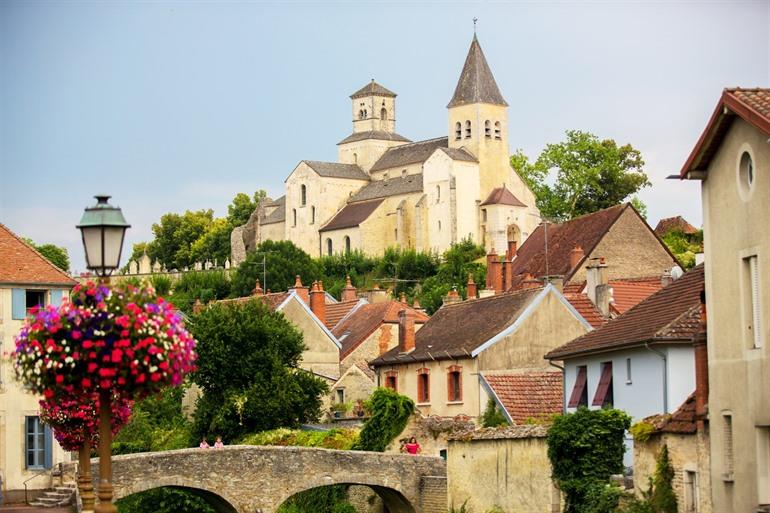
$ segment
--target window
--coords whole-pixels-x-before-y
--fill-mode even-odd
[[[744,151],[740,158],[738,174],[739,178],[739,184],[741,192],[745,195],[749,193],[753,185],[754,177],[753,161],[750,154],[748,152]]]
[[[307,197],[306,185],[302,183],[301,188],[301,206],[305,206],[306,205]]]
[[[403,169],[401,175],[403,177],[407,176],[407,169]]]
[[[759,492],[759,499],[758,503],[763,505],[770,504],[770,426],[758,426],[757,431],[757,488]]]
[[[364,119],[365,115],[364,114],[364,110],[362,109],[360,110],[359,111],[359,120],[360,120]]]
[[[394,229],[394,239],[397,243],[398,241],[398,229],[396,229],[398,228]]]
[[[441,198],[441,190],[440,185],[436,185],[436,201],[439,202]]]
[[[448,396],[447,398],[449,402],[462,402],[462,367],[453,365],[449,367],[447,378],[447,388]]]
[[[486,138],[491,138],[491,124],[489,120],[486,120],[484,125],[485,135]]]
[[[498,120],[498,122],[495,122],[495,139],[501,139],[501,124]]]
[[[314,206],[311,206],[311,220],[310,224],[314,224],[315,222],[315,218],[316,210]]]
[[[26,464],[26,469],[50,469],[52,466],[52,444],[51,431],[49,427],[42,424],[38,416],[28,416],[25,420],[25,442]]]
[[[439,219],[438,224],[438,231],[441,231],[442,225],[441,221]]]
[[[425,368],[420,368],[422,369],[418,369],[417,396],[417,403],[430,403],[430,392],[429,373],[429,369]]]
[[[345,389],[343,388],[338,388],[336,391],[336,402],[341,404],[345,402]]]
[[[684,470],[684,513],[697,513],[698,509],[698,495],[697,476],[697,472],[690,470]]]
[[[38,289],[12,289],[12,319],[17,320],[24,320],[30,309],[36,306],[44,306],[46,303],[46,291]]]
[[[487,221],[487,211],[486,209],[482,209],[482,222],[486,223]]]
[[[345,253],[348,254],[350,253],[351,249],[351,245],[350,238],[349,236],[345,236],[344,239]]]
[[[753,255],[742,259],[743,264],[744,304],[745,331],[750,347],[757,348],[762,347],[762,332],[760,308],[759,273],[759,264],[757,255]]]
[[[462,126],[460,122],[457,122],[455,126],[455,139],[459,141],[462,137]]]
[[[329,237],[328,239],[327,237],[326,242],[327,255],[331,256],[333,253],[333,246],[332,241]]]
[[[587,391],[587,366],[578,366],[576,379],[568,405],[569,408],[575,408],[581,406],[587,406],[588,402]]]
[[[627,375],[626,380],[626,384],[632,384],[632,374],[631,359],[627,357],[626,362],[626,373]]]
[[[612,362],[605,362],[601,364],[601,375],[598,387],[592,403],[593,406],[612,407],[614,399],[613,397]]]
[[[466,120],[465,125],[465,138],[471,138],[471,122],[470,120]]]
[[[390,371],[386,373],[385,383],[385,387],[394,391],[398,391],[398,373],[394,371]]]
[[[382,120],[387,120],[387,112],[386,108],[382,108],[380,114],[381,121]]]
[[[297,226],[297,214],[296,209],[292,209],[292,226],[295,227]]]
[[[723,413],[723,474],[722,476],[724,481],[733,481],[734,470],[733,447],[733,440],[732,417],[732,413]]]

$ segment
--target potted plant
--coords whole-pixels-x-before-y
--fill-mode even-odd
[[[339,403],[335,403],[331,405],[330,410],[333,417],[338,419],[343,417],[345,413],[351,410],[351,404],[348,402],[341,402]]]

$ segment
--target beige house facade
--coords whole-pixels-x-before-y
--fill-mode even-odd
[[[69,456],[58,444],[52,436],[50,428],[40,423],[38,402],[41,398],[25,392],[21,384],[15,381],[11,360],[2,357],[0,361],[0,476],[2,484],[2,494],[7,502],[23,501],[25,484],[33,491],[52,487],[52,469],[59,463],[69,460]],[[14,338],[23,325],[29,308],[39,305],[59,305],[76,283],[4,226],[0,223],[0,354],[11,353],[14,348]]]
[[[396,132],[396,94],[373,81],[350,96],[353,132],[337,144],[338,162],[301,161],[285,180],[285,194],[264,204],[246,225],[236,228],[231,237],[233,250],[231,261],[235,266],[262,240],[290,240],[312,256],[317,256],[358,250],[371,255],[381,255],[387,247],[396,246],[440,253],[466,238],[490,248],[504,248],[509,241],[521,244],[540,222],[533,193],[510,166],[508,139],[508,105],[500,92],[478,41],[474,36],[453,96],[448,105],[447,133],[436,138],[414,142]]]
[[[709,417],[711,445],[711,481],[714,511],[745,513],[770,510],[770,351],[770,230],[767,223],[770,218],[770,89],[725,89],[705,130],[680,173],[683,179],[701,180],[708,320]]]

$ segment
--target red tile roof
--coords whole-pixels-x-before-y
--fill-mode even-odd
[[[327,328],[331,329],[335,326],[347,315],[360,304],[358,300],[350,301],[335,303],[326,303],[326,324]]]
[[[700,327],[700,294],[704,287],[704,272],[703,265],[699,265],[668,286],[653,294],[620,316],[610,321],[600,328],[575,339],[553,350],[545,356],[549,359],[560,359],[576,355],[607,351],[645,343],[689,341]]]
[[[606,320],[598,309],[586,294],[581,294],[565,293],[564,296],[569,302],[578,312],[593,328],[597,328],[603,325],[606,321]]]
[[[76,281],[63,271],[54,265],[36,250],[20,238],[4,225],[0,223],[0,283],[18,285],[57,285],[70,288],[76,286]]]
[[[515,197],[513,193],[504,186],[492,190],[485,201],[481,203],[481,206],[497,204],[511,205],[512,206],[526,207],[526,205],[517,198]]]
[[[651,416],[644,419],[644,421],[653,425],[657,433],[694,434],[697,430],[696,407],[695,395],[694,391],[677,410],[672,414],[660,414]]]
[[[346,205],[325,225],[319,230],[321,232],[354,227],[358,226],[370,216],[384,200],[378,198],[377,200],[352,203]]]
[[[655,227],[654,232],[660,237],[662,237],[671,231],[677,230],[685,234],[694,234],[698,232],[698,229],[693,226],[689,223],[681,216],[672,217],[661,219]]]
[[[680,172],[680,178],[688,178],[688,173],[695,171],[705,172],[736,116],[741,118],[766,135],[770,137],[770,89],[764,88],[743,89],[739,88],[728,89],[724,90],[716,107],[704,130]]]
[[[230,299],[225,299],[217,301],[217,303],[228,304],[235,304],[244,303],[256,299],[264,303],[269,308],[274,312],[289,296],[291,292],[279,292],[277,293],[272,293],[255,296],[256,295]]]
[[[611,280],[609,282],[613,292],[613,301],[611,306],[616,313],[620,314],[624,313],[648,297],[662,288],[661,277],[654,277]]]
[[[484,374],[483,378],[493,391],[513,422],[519,425],[531,419],[542,420],[563,412],[563,382],[562,373],[558,371],[552,372],[539,372],[514,373],[502,374]]]

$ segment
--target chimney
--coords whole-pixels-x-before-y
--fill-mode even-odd
[[[517,249],[517,242],[515,241],[508,241],[508,246],[506,254],[506,260],[511,262],[516,255]]]
[[[387,291],[380,288],[379,284],[375,283],[372,288],[368,293],[368,301],[372,304],[383,302],[388,300],[388,296]]]
[[[413,351],[415,348],[415,325],[414,314],[411,310],[403,309],[398,312],[399,322],[398,336],[399,338],[399,352],[406,353]]]
[[[604,317],[609,317],[610,311],[610,304],[612,300],[612,290],[608,283],[607,268],[604,258],[595,259],[594,257],[586,268],[587,294],[589,298],[599,310]]]
[[[561,293],[563,293],[564,280],[563,276],[559,275],[548,276],[547,279],[548,283],[552,285]]]
[[[574,270],[580,263],[583,259],[585,255],[583,250],[581,246],[577,245],[570,251],[570,270]]]
[[[477,295],[477,286],[473,278],[473,276],[470,272],[468,276],[467,291],[467,299],[476,299]]]
[[[258,280],[257,278],[255,287],[251,294],[254,296],[262,296],[264,292],[261,286],[259,278]]]
[[[412,307],[415,311],[417,311],[421,313],[425,313],[425,311],[421,306],[417,297],[415,296]]]
[[[457,303],[462,302],[462,300],[455,287],[449,291],[447,295],[443,297],[443,305],[453,304]]]
[[[487,266],[486,285],[486,289],[493,289],[494,279],[494,262],[499,261],[498,256],[493,247],[487,255],[486,260]]]
[[[399,302],[403,304],[408,304],[405,292],[401,292],[400,296],[399,297]]]
[[[358,299],[357,296],[357,289],[352,285],[351,281],[350,276],[346,276],[346,282],[345,286],[342,290],[341,297],[341,301],[344,302],[354,301]]]
[[[505,259],[507,260],[501,263],[502,267],[502,284],[501,291],[505,291],[509,290],[512,286],[513,272],[513,264],[511,259]]]
[[[300,275],[296,275],[294,287],[289,288],[289,291],[295,291],[298,296],[307,304],[311,303],[310,302],[309,295],[309,288],[304,286],[303,285],[300,278]]]
[[[532,274],[526,273],[522,282],[522,288],[526,289],[531,288],[537,288],[542,285],[541,281],[535,278]]]
[[[664,270],[661,276],[661,286],[664,288],[671,284],[674,280],[674,279],[671,274],[670,270],[666,269],[667,270]]]
[[[310,308],[323,325],[326,323],[326,308],[325,293],[323,289],[323,285],[321,281],[314,282],[310,293]]]
[[[701,307],[700,324],[699,330],[693,337],[693,342],[695,365],[695,380],[696,384],[695,397],[695,410],[697,425],[699,430],[704,429],[708,414],[708,400],[709,394],[708,371],[707,332],[707,318],[705,290],[702,290],[700,294]]]

